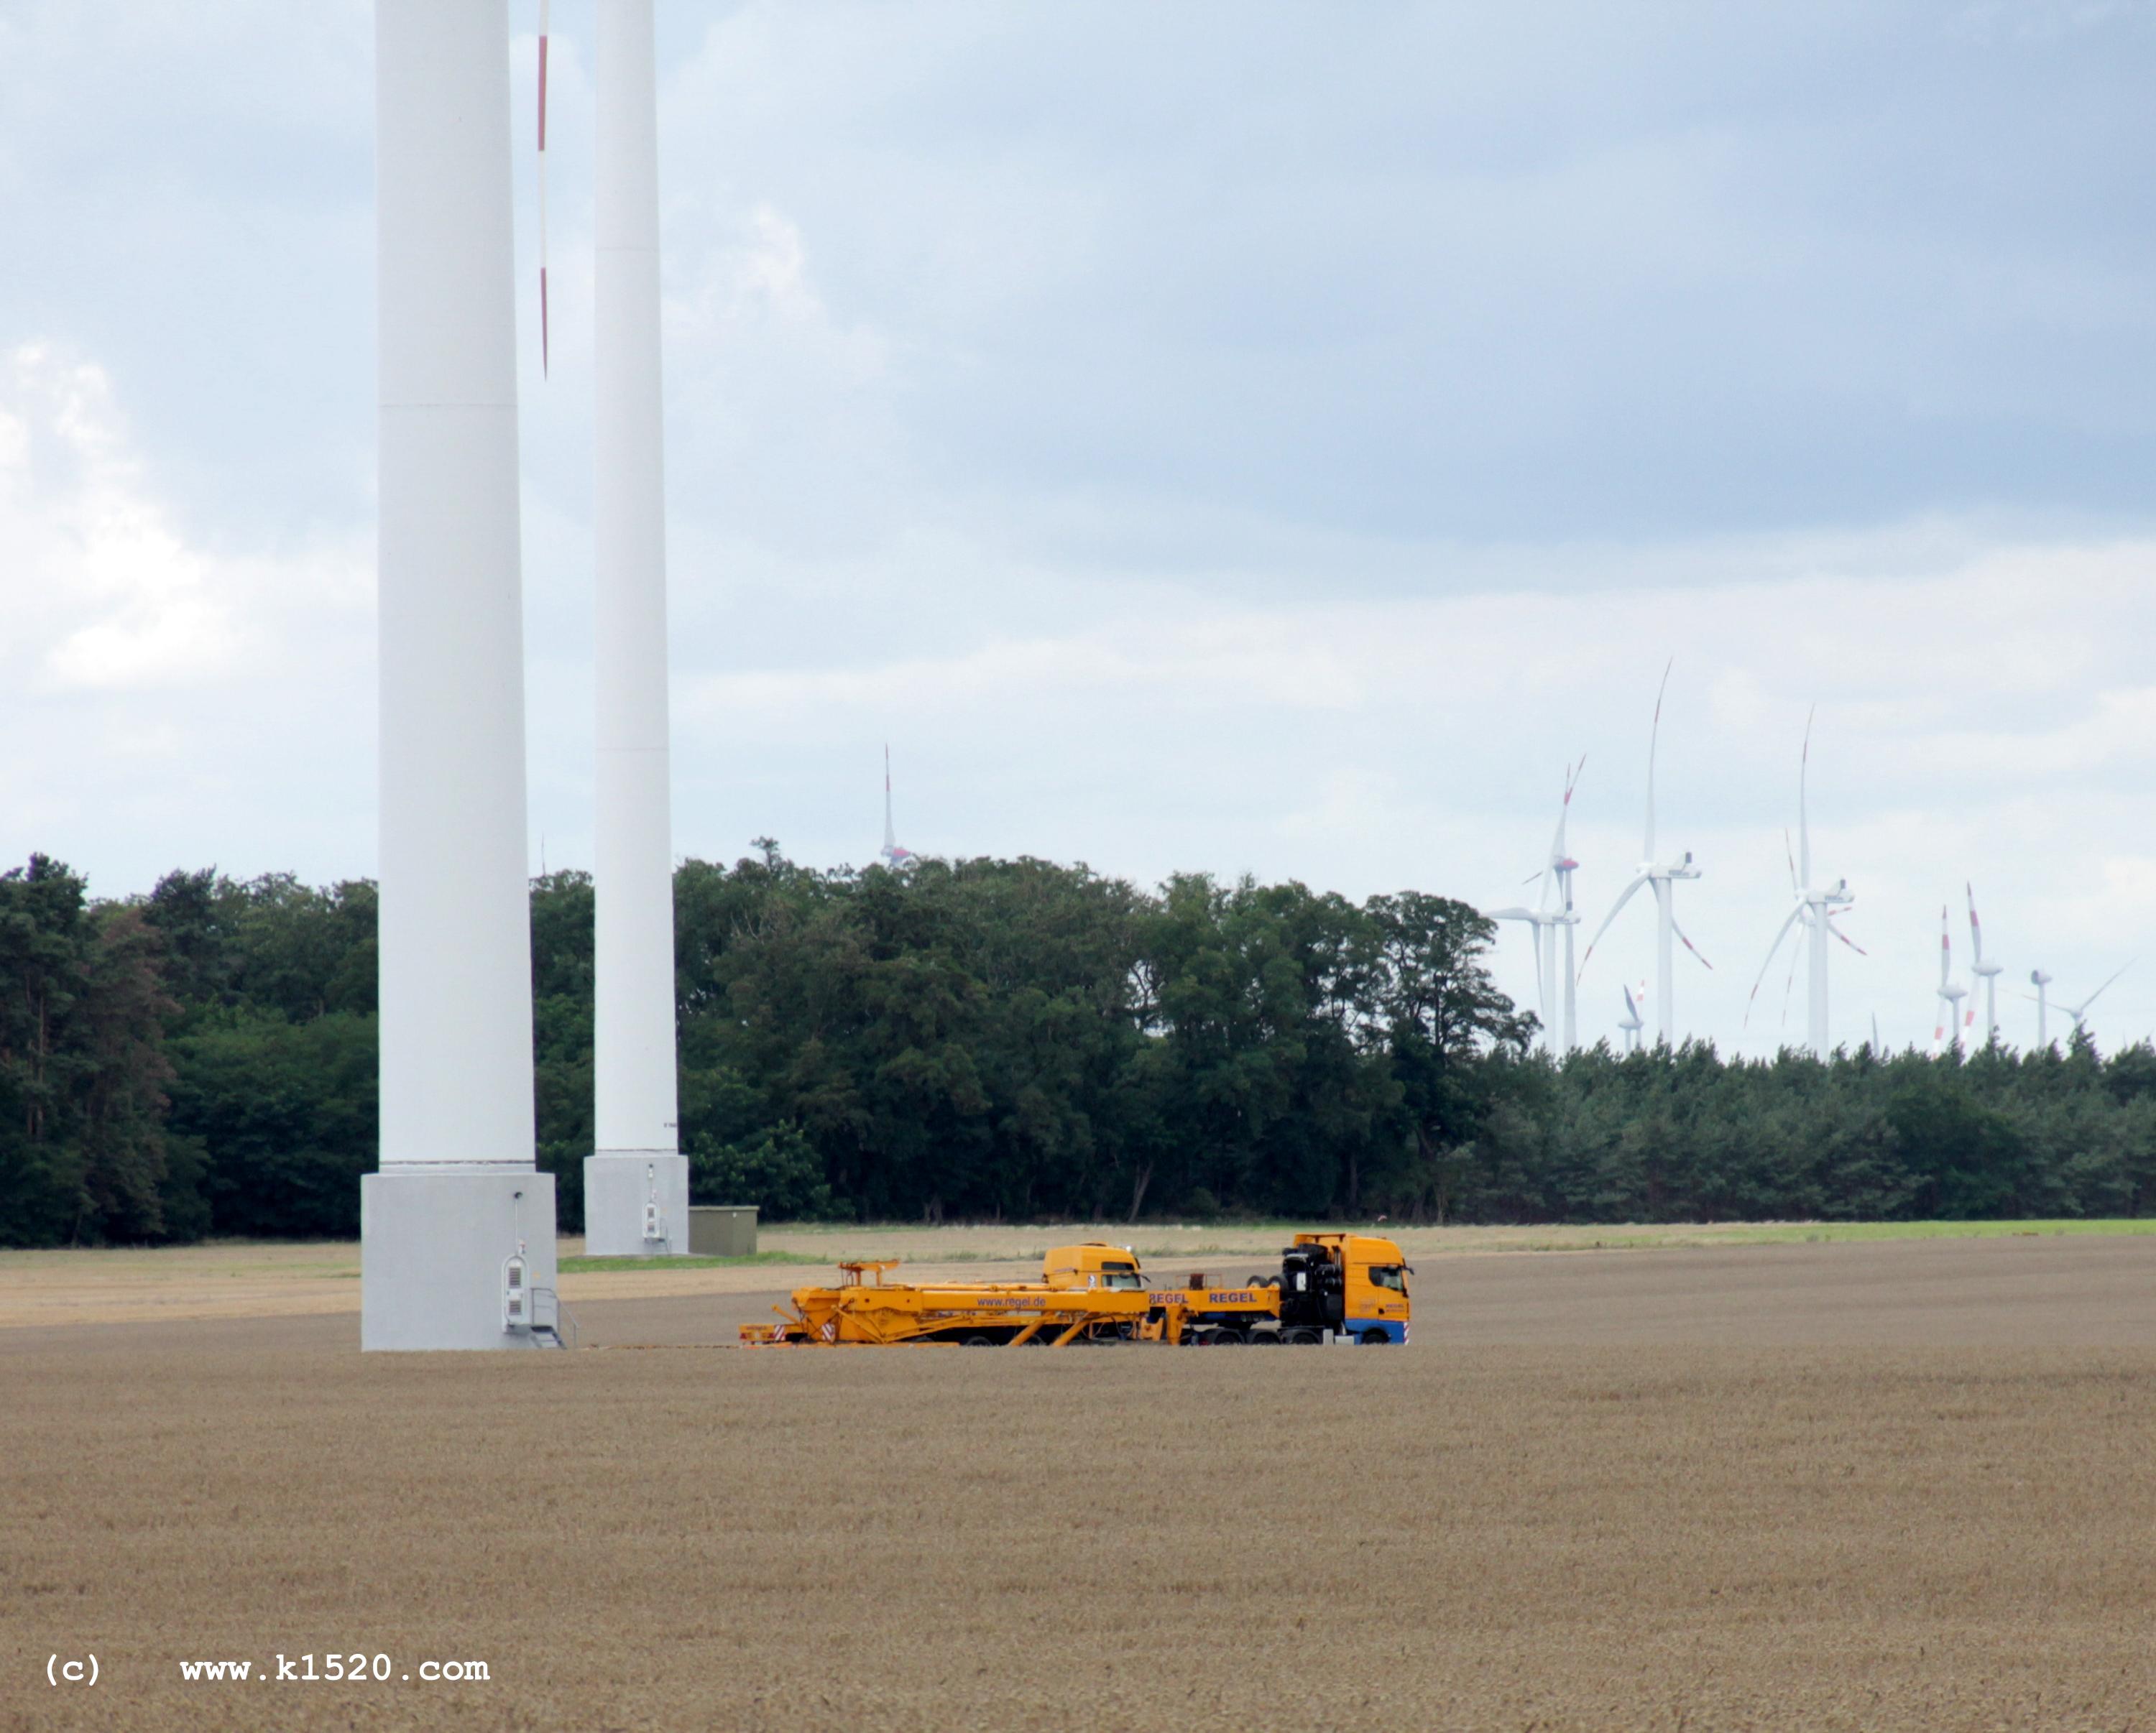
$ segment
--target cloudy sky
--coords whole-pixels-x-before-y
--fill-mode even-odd
[[[1784,849],[1810,708],[1815,851],[1858,895],[1834,980],[1836,1037],[1929,1040],[1941,905],[1965,963],[1964,882],[1974,880],[2011,1038],[2034,1036],[2021,984],[2039,964],[2074,998],[2139,956],[2091,1018],[2107,1045],[2156,1025],[2156,15],[2143,0],[1805,0],[1786,4],[953,5],[660,2],[677,849],[727,859],[765,833],[817,864],[866,860],[880,842],[881,746],[896,755],[901,838],[919,851],[1074,858],[1147,883],[1179,869],[1290,877],[1356,895],[1409,886],[1505,904],[1543,859],[1567,760],[1587,755],[1571,835],[1590,931],[1639,859],[1655,684],[1673,658],[1659,771],[1661,843],[1697,855],[1679,915],[1714,967],[1678,976],[1679,1027],[1755,1051],[1801,1032],[1779,965],[1745,1024],[1747,995],[1789,898]],[[0,0],[0,859],[55,853],[117,895],[182,864],[334,879],[373,870],[372,22],[364,0]],[[533,868],[590,859],[590,4],[557,0],[550,162],[554,374],[539,377],[530,130],[536,0],[513,0],[524,335],[523,423]],[[1650,972],[1652,921],[1635,903],[1584,974],[1582,1033],[1613,1033],[1622,982]],[[1499,947],[1507,987],[1533,992],[1518,928]]]

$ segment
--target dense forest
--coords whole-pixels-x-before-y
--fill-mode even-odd
[[[1492,987],[1484,965],[1491,925],[1462,903],[1413,892],[1354,902],[1304,888],[1179,876],[1152,893],[1077,867],[989,859],[821,873],[794,865],[769,843],[731,868],[690,860],[675,876],[681,1131],[699,1200],[760,1202],[769,1218],[979,1219],[1275,1218],[1501,1222],[2118,1215],[2156,1213],[2156,1053],[2142,1044],[2104,1059],[2079,1035],[2069,1049],[1728,1060],[1702,1043],[1620,1057],[1601,1047],[1555,1063],[1528,1051],[1535,1025]],[[213,870],[171,873],[146,897],[100,902],[67,867],[38,856],[0,878],[0,1245],[356,1234],[359,1177],[376,1162],[375,888],[364,881],[316,889],[279,874],[239,883]],[[531,885],[538,1161],[558,1177],[562,1219],[574,1229],[591,1131],[593,892],[586,875],[561,872]]]

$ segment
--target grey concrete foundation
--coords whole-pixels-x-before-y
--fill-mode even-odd
[[[653,1152],[607,1152],[586,1157],[583,1166],[586,1251],[593,1256],[645,1257],[687,1254],[690,1250],[689,1162],[685,1155]],[[656,1242],[645,1238],[645,1204],[656,1193],[663,1236]]]
[[[521,1349],[557,1346],[552,1329],[557,1319],[555,1180],[531,1168],[496,1166],[393,1166],[362,1177],[362,1348],[366,1351]],[[506,1260],[517,1251],[520,1237],[524,1243],[525,1284],[532,1328],[505,1328],[503,1296]]]

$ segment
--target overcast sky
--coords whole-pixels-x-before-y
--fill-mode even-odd
[[[2012,1038],[2034,1037],[2025,977],[2041,964],[2071,999],[2139,956],[2090,1019],[2107,1047],[2156,1024],[2156,14],[2139,0],[1749,4],[699,5],[660,0],[676,849],[729,859],[767,833],[810,864],[866,861],[880,839],[881,747],[895,754],[901,839],[922,853],[1041,854],[1151,882],[1180,869],[1512,903],[1548,849],[1566,760],[1588,755],[1571,833],[1590,932],[1638,860],[1655,684],[1674,657],[1661,741],[1660,843],[1697,856],[1679,916],[1714,966],[1679,974],[1679,1026],[1755,1052],[1802,1033],[1779,966],[1744,1026],[1748,992],[1790,897],[1784,849],[1810,706],[1815,852],[1858,896],[1834,971],[1836,1038],[1929,1041],[1942,904],[1965,964],[1964,881],[1974,880]],[[0,859],[54,853],[118,895],[179,864],[333,879],[373,871],[372,16],[364,0],[0,0]],[[514,0],[533,869],[590,862],[590,4],[555,0],[550,147],[553,377],[539,377],[531,143],[536,0]],[[1650,973],[1652,920],[1629,907],[1582,982],[1582,1033],[1614,1033],[1620,982]],[[1524,933],[1506,929],[1499,977],[1532,1002]]]

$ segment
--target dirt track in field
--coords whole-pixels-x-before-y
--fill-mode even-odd
[[[359,1356],[349,1316],[12,1330],[0,1345],[0,1728],[218,1726],[1084,1728],[2156,1727],[2156,1241],[1948,1241],[1460,1259],[1422,1275],[1409,1350],[719,1352],[624,1346],[725,1340],[770,1296],[647,1298],[579,1306],[585,1339],[612,1351],[533,1356]],[[339,1650],[487,1661],[485,1684],[181,1683],[177,1660]],[[43,1675],[48,1654],[98,1654],[103,1683],[55,1690]]]
[[[763,1250],[801,1260],[794,1264],[574,1269],[562,1276],[559,1288],[571,1305],[680,1296],[754,1295],[834,1277],[838,1261],[853,1258],[903,1259],[903,1280],[1014,1279],[1037,1274],[1043,1251],[1053,1245],[1100,1238],[1132,1241],[1150,1269],[1176,1279],[1199,1268],[1225,1277],[1274,1265],[1289,1231],[1280,1225],[1101,1227],[1098,1224],[972,1226],[775,1224],[762,1231]],[[362,1257],[357,1243],[215,1242],[155,1249],[0,1250],[0,1331],[42,1325],[357,1314]],[[1840,1234],[1891,1236],[2010,1237],[2019,1244],[2097,1238],[2156,1241],[2156,1222],[1873,1224],[1868,1227],[1751,1223],[1445,1228],[1383,1227],[1417,1264],[1599,1248],[1751,1250],[1762,1243],[1797,1249]],[[579,1237],[558,1243],[565,1259],[583,1252]]]

